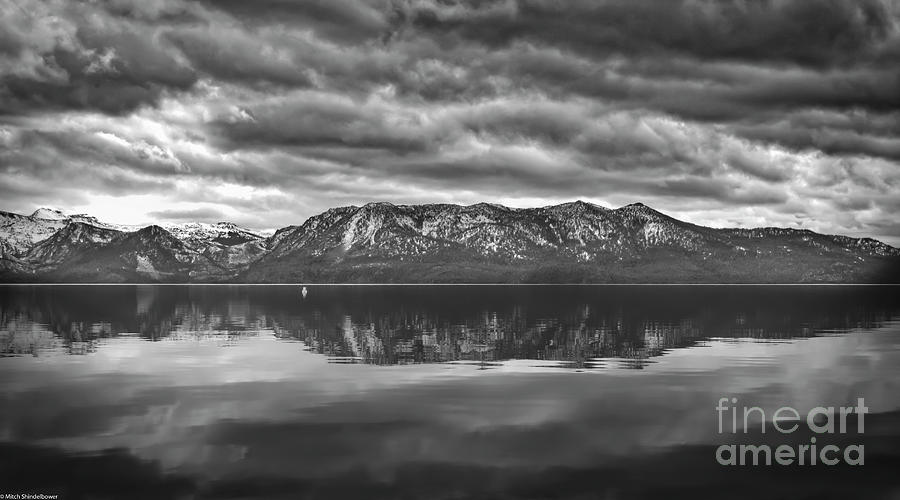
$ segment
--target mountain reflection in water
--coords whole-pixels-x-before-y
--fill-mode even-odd
[[[900,294],[893,287],[643,286],[309,287],[305,300],[296,286],[5,286],[0,295],[0,493],[59,494],[61,499],[158,499],[217,498],[392,500],[654,498],[898,498],[900,485]],[[784,405],[806,412],[817,406],[849,406],[862,397],[870,409],[864,434],[819,436],[819,444],[864,444],[867,458],[862,467],[723,467],[714,460],[717,445],[727,443],[809,443],[806,434],[717,434],[716,404],[723,397],[735,397],[741,405],[758,406],[769,415]]]
[[[897,301],[878,288],[838,287],[597,286],[381,287],[316,286],[308,297],[303,297],[299,287],[191,286],[28,286],[3,288],[0,322],[0,353],[7,355],[83,354],[93,352],[107,338],[136,335],[146,340],[217,339],[227,344],[271,330],[278,339],[302,341],[307,349],[341,363],[399,364],[468,361],[490,366],[495,362],[512,359],[542,360],[546,366],[586,369],[608,366],[640,368],[672,349],[695,347],[712,338],[723,339],[786,340],[840,333],[852,328],[874,328],[883,324],[897,310]]]

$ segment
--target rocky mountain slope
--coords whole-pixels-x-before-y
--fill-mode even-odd
[[[256,260],[266,249],[266,235],[226,222],[215,224],[198,223],[155,225],[145,227],[108,224],[86,215],[68,215],[61,211],[43,208],[27,216],[0,211],[0,277],[10,281],[80,281],[91,282],[204,281],[227,280]]]
[[[307,219],[302,225],[285,227],[269,237],[228,223],[135,227],[105,225],[87,216],[71,216],[43,210],[29,216],[0,213],[1,271],[7,281],[342,282],[768,282],[898,282],[900,250],[869,238],[858,239],[783,228],[717,229],[685,223],[638,203],[612,210],[581,201],[548,207],[517,209],[486,203],[468,206],[440,204],[410,206],[381,203],[335,208]]]

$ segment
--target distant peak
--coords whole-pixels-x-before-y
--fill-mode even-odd
[[[640,202],[629,204],[622,207],[618,210],[629,212],[650,213],[658,213],[656,210]]]
[[[596,204],[584,201],[579,199],[571,202],[564,203],[557,206],[564,206],[585,207],[599,207]]]
[[[159,225],[153,224],[145,227],[139,230],[138,233],[149,234],[170,234],[167,230]]]
[[[504,209],[508,208],[504,206],[496,203],[485,202],[481,202],[476,204],[470,205],[473,207],[484,207],[498,209]]]
[[[31,215],[31,217],[36,218],[52,220],[62,220],[68,218],[68,217],[62,210],[50,208],[43,207],[34,211]]]

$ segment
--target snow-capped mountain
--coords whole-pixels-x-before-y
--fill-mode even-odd
[[[74,220],[69,222],[48,238],[39,242],[29,249],[25,256],[26,261],[38,264],[43,267],[51,267],[64,262],[66,258],[81,250],[91,249],[95,246],[108,243],[123,232]]]
[[[95,217],[84,214],[72,214],[59,209],[47,208],[39,208],[29,216],[0,211],[0,240],[8,244],[9,253],[4,255],[20,256],[28,252],[31,248],[49,238],[71,223],[79,223],[96,228],[120,232],[132,232],[138,230],[143,226],[132,226],[111,224],[100,221]]]
[[[446,248],[455,248],[483,256],[526,261],[533,253],[547,250],[588,260],[602,253],[619,254],[657,245],[675,246],[687,249],[695,248],[699,244],[698,235],[690,225],[665,216],[641,204],[629,205],[617,211],[579,201],[550,207],[527,209],[516,209],[485,203],[470,206],[444,205],[397,206],[386,203],[374,203],[359,207],[341,207],[311,218],[303,226],[295,226],[279,232],[272,250],[273,255],[278,256],[299,246],[318,256],[333,249],[353,253],[415,256]]]
[[[32,216],[28,216],[5,212],[0,212],[0,239],[4,256],[24,253],[34,245],[48,238],[67,224],[65,219],[40,217],[47,214],[42,210],[38,210]]]
[[[42,209],[29,216],[1,213],[0,244],[4,258],[3,271],[10,279],[96,281],[393,282],[848,282],[895,280],[900,250],[875,240],[817,234],[810,231],[777,228],[715,229],[679,221],[637,202],[614,210],[579,201],[554,206],[520,209],[485,203],[467,206],[446,204],[404,205],[381,203],[334,208],[308,219],[302,225],[286,227],[269,236],[228,223],[192,223],[139,227],[106,225],[92,217]]]
[[[106,223],[86,214],[71,214],[60,209],[40,208],[29,216],[0,211],[0,256],[4,265],[0,269],[8,274],[30,276],[72,274],[78,269],[80,274],[98,274],[109,262],[95,262],[111,258],[111,252],[125,259],[113,274],[124,278],[133,271],[137,277],[145,275],[154,280],[167,278],[186,280],[193,277],[222,279],[242,269],[264,252],[266,247],[266,235],[241,227],[229,222],[168,224],[161,226],[122,225]],[[165,248],[174,260],[168,259],[154,263],[161,253],[152,248]],[[182,263],[174,267],[170,264],[174,261]]]
[[[264,233],[252,231],[229,222],[220,222],[214,224],[202,223],[163,224],[162,227],[192,250],[203,255],[226,269],[236,269],[247,265],[265,252],[266,248],[266,237]]]
[[[614,210],[580,201],[547,207],[519,209],[484,203],[468,206],[441,204],[411,206],[376,203],[332,209],[307,220],[303,225],[281,229],[270,240],[270,251],[251,266],[240,278],[247,281],[374,282],[632,282],[697,282],[728,281],[757,282],[877,281],[887,274],[883,268],[900,254],[899,250],[874,240],[822,235],[806,231],[767,228],[752,230],[714,229],[679,221],[637,202]]]
[[[108,241],[76,252],[58,265],[56,273],[68,280],[88,281],[94,276],[103,276],[105,281],[141,282],[146,281],[182,281],[220,279],[226,279],[234,270],[222,265],[184,242],[162,227],[155,225],[151,225],[134,232],[118,233]]]

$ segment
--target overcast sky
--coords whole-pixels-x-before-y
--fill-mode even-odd
[[[539,206],[580,199],[614,208],[637,200],[684,220],[713,226],[791,226],[831,233],[873,236],[897,245],[900,233],[900,0],[620,1],[329,0],[0,0],[0,210],[29,213],[42,205],[89,213],[111,222],[233,221],[262,230],[297,223],[332,206],[367,203],[498,202],[513,206]]]

